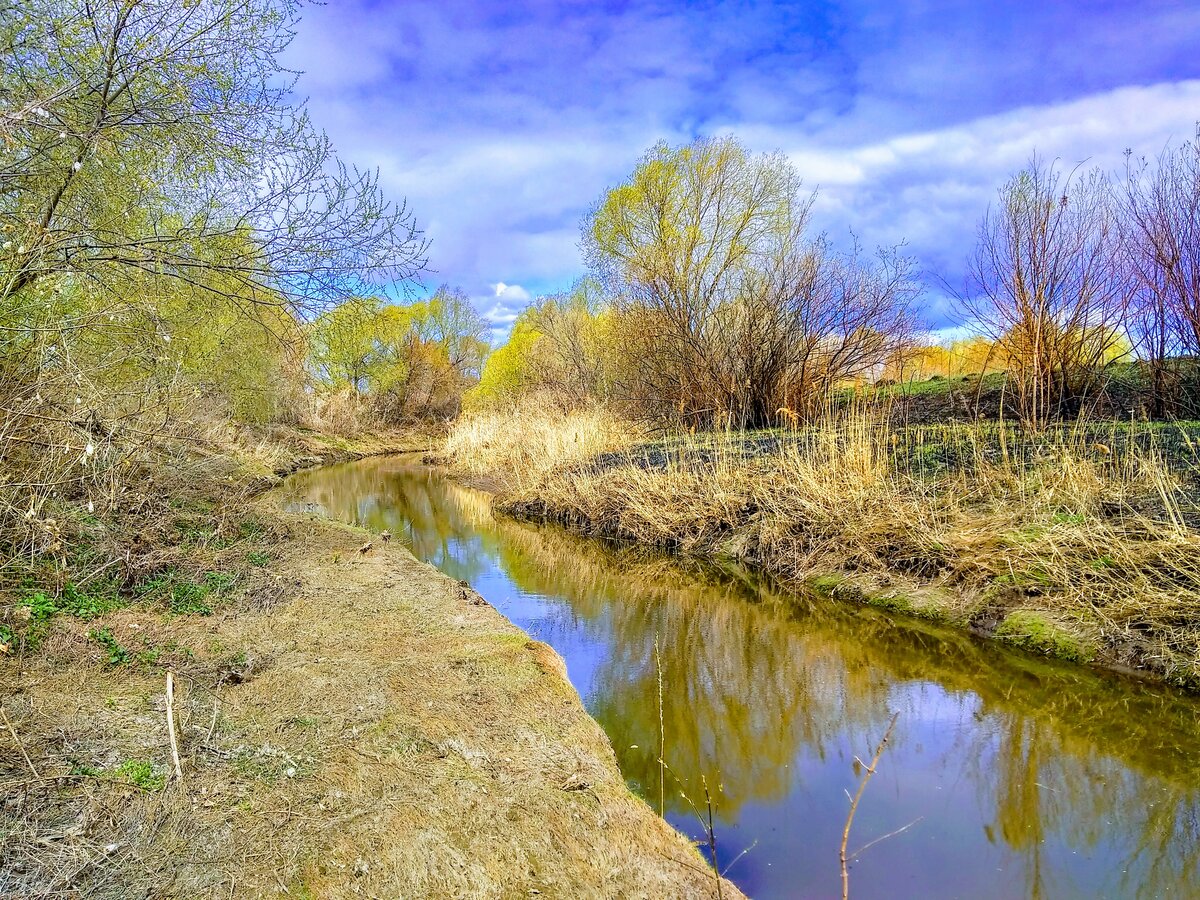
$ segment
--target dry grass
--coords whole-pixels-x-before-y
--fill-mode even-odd
[[[204,620],[164,620],[141,609],[105,621],[121,641],[141,631],[190,646],[188,657],[175,661],[184,781],[171,781],[161,670],[149,665],[108,666],[76,629],[56,632],[54,650],[3,672],[5,705],[33,767],[27,766],[6,733],[0,780],[5,795],[0,893],[44,895],[70,888],[72,896],[291,896],[560,897],[701,897],[715,894],[715,882],[694,849],[625,787],[606,737],[584,710],[553,650],[530,640],[467,588],[420,563],[394,544],[360,556],[360,531],[290,515],[278,523],[292,532],[271,577],[283,586],[280,601],[267,610]],[[130,760],[147,764],[143,775],[131,774]],[[277,516],[264,499],[260,515]]]
[[[443,450],[453,459],[460,474],[488,480],[506,491],[521,491],[538,484],[552,469],[574,462],[581,462],[631,445],[639,433],[632,425],[615,417],[600,406],[563,411],[552,402],[529,398],[504,409],[493,409],[465,415],[456,422],[446,438]]]
[[[959,622],[1041,652],[1156,671],[1178,682],[1200,685],[1200,539],[1195,488],[1166,465],[1153,440],[1128,441],[1122,450],[1096,443],[1086,431],[1060,432],[1016,453],[1003,432],[963,427],[931,440],[895,432],[859,414],[770,439],[766,447],[740,434],[683,436],[654,445],[638,445],[626,437],[625,449],[585,461],[548,437],[523,444],[525,476],[506,480],[500,506],[519,515],[555,520],[589,533],[659,546],[686,553],[729,555],[791,580],[832,572],[851,575],[868,598],[886,588],[886,606]],[[473,474],[506,452],[493,446],[477,453],[470,428],[452,434],[451,448]],[[489,423],[489,440],[554,432],[554,414],[506,427],[498,418]],[[597,434],[629,435],[628,428],[592,422]],[[946,465],[942,451],[954,440],[953,462]]]

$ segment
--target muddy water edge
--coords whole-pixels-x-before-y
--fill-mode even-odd
[[[1166,687],[1041,659],[983,642],[959,632],[877,610],[788,593],[742,569],[681,561],[492,516],[490,496],[457,484],[410,456],[366,460],[293,475],[284,487],[286,505],[396,536],[419,558],[470,585],[518,626],[561,653],[585,705],[609,735],[627,782],[682,832],[705,841],[705,784],[712,798],[718,867],[751,897],[841,896],[838,853],[845,816],[862,765],[897,712],[897,729],[859,808],[849,843],[852,897],[1177,897],[1200,895],[1200,701]]]

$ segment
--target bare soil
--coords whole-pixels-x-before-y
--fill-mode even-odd
[[[715,897],[717,880],[694,847],[626,788],[605,734],[586,713],[554,650],[528,638],[469,588],[422,564],[394,542],[384,543],[350,527],[279,511],[268,495],[254,504],[281,535],[276,556],[247,607],[213,616],[175,616],[132,605],[103,619],[120,647],[159,647],[155,659],[114,664],[80,622],[61,623],[35,656],[0,659],[0,696],[11,730],[0,721],[0,896],[89,897]],[[165,671],[177,673],[175,706],[182,780],[174,776],[165,705]],[[727,881],[722,896],[741,896]]]

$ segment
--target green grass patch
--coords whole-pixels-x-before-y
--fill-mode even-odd
[[[198,579],[184,576],[177,569],[170,569],[140,583],[133,589],[138,596],[145,599],[161,598],[171,613],[179,615],[212,615],[214,602],[230,593],[238,580],[237,574],[217,571],[207,571]]]
[[[1094,651],[1082,637],[1074,634],[1066,628],[1037,613],[1024,610],[1018,610],[1009,614],[996,630],[996,636],[1002,640],[1029,651],[1078,662],[1088,662],[1095,656]]]
[[[29,621],[20,634],[10,626],[4,626],[4,633],[0,635],[0,642],[11,645],[23,639],[26,648],[32,649],[37,646],[48,631],[53,620],[61,614],[88,621],[119,608],[124,605],[113,582],[99,582],[94,590],[86,591],[72,583],[67,583],[59,594],[48,593],[43,590],[32,591],[17,601],[18,605],[28,610]]]
[[[153,764],[147,761],[130,759],[125,761],[113,772],[114,776],[143,790],[150,791],[159,791],[165,787],[166,779],[165,774],[156,772]]]
[[[110,630],[106,628],[89,631],[89,637],[102,647],[106,652],[109,665],[122,665],[128,662],[130,658],[130,652],[120,644]]]
[[[251,518],[240,521],[238,528],[239,537],[246,540],[258,540],[267,534],[267,528],[265,524],[259,520]]]
[[[866,604],[896,612],[913,613],[914,609],[912,602],[908,597],[902,594],[890,593],[892,594],[875,594],[866,596]]]
[[[168,603],[169,610],[174,614],[180,615],[195,614],[205,616],[212,615],[212,608],[206,601],[210,591],[206,585],[189,582],[180,582],[172,585]]]

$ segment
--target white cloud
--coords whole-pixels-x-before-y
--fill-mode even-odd
[[[931,318],[936,326],[945,324],[946,300],[939,286],[942,277],[953,285],[961,282],[964,260],[972,247],[978,222],[1006,178],[1027,163],[1035,152],[1067,172],[1078,166],[1099,168],[1116,173],[1122,168],[1126,147],[1139,155],[1156,156],[1168,143],[1192,136],[1192,122],[1200,105],[1200,80],[1124,88],[1046,107],[1018,109],[933,131],[899,135],[874,143],[845,148],[822,147],[805,141],[788,154],[810,185],[818,181],[809,172],[825,174],[814,213],[819,226],[828,229],[835,239],[852,229],[866,246],[905,244],[926,272],[930,287]],[[773,136],[783,145],[790,135],[778,131]]]
[[[525,289],[519,285],[509,285],[502,282],[498,282],[492,285],[493,291],[493,296],[503,303],[527,303],[531,298],[530,293]]]
[[[644,150],[659,139],[678,144],[700,133],[733,132],[754,151],[784,150],[810,187],[821,187],[815,217],[839,241],[852,229],[866,246],[906,243],[924,269],[956,283],[978,221],[1004,179],[1036,151],[1068,168],[1083,160],[1115,170],[1126,147],[1153,156],[1171,139],[1189,137],[1200,107],[1200,82],[1182,77],[1200,73],[1189,39],[1200,22],[1200,10],[1156,2],[1082,11],[1073,3],[1050,0],[1035,5],[989,0],[908,7],[878,0],[843,0],[828,4],[611,5],[546,2],[496,10],[464,0],[412,0],[401,5],[343,0],[309,10],[290,53],[295,66],[312,71],[299,85],[311,97],[314,117],[351,163],[378,168],[389,195],[405,197],[432,241],[430,281],[462,286],[501,333],[533,294],[565,288],[584,269],[578,245],[580,219],[605,190],[627,176]],[[930,291],[934,327],[946,325],[944,291]],[[1019,22],[1021,27],[995,29],[994,22]]]
[[[518,284],[510,284],[501,281],[489,284],[490,294],[472,297],[472,301],[489,327],[493,346],[503,343],[513,323],[522,309],[531,301],[532,295],[527,289]]]

